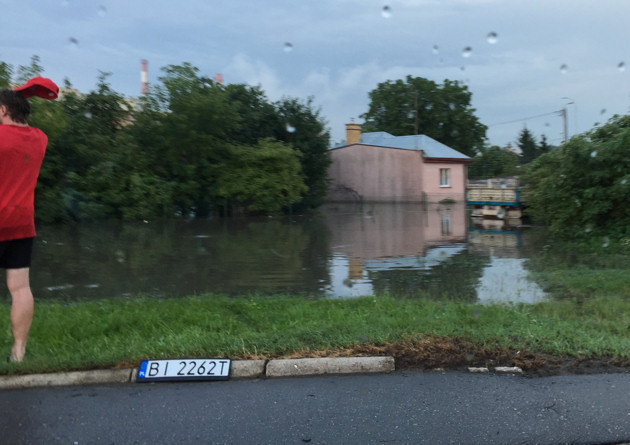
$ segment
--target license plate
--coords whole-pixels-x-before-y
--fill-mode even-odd
[[[142,361],[140,365],[136,382],[169,381],[196,380],[225,380],[229,379],[229,375],[231,360],[220,358],[203,359],[182,359],[148,360]]]

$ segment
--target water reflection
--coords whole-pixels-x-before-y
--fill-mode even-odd
[[[74,226],[39,226],[32,271],[32,285],[38,298],[60,298],[71,299],[104,298],[142,294],[157,297],[183,296],[207,292],[222,293],[235,296],[250,293],[265,295],[283,293],[311,298],[344,298],[385,293],[398,297],[427,296],[431,298],[447,298],[470,302],[505,301],[533,302],[543,298],[542,292],[527,279],[521,232],[495,232],[468,227],[466,209],[463,204],[374,204],[370,205],[332,204],[322,208],[318,215],[275,218],[253,218],[135,223],[108,222],[84,223]]]

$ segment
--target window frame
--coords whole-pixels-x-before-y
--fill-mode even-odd
[[[451,186],[451,169],[449,168],[440,168],[440,187],[443,188],[450,188]]]

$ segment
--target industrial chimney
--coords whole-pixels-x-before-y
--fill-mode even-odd
[[[147,68],[148,62],[147,60],[142,60],[141,62],[142,66],[141,71],[141,92],[143,96],[147,93],[148,81],[148,72]]]

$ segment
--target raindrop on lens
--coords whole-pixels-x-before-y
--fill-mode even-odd
[[[290,133],[294,133],[296,130],[296,128],[289,123],[287,123],[286,126],[286,131]]]
[[[384,18],[390,18],[391,16],[391,7],[387,5],[385,5],[382,9],[381,13]]]
[[[490,32],[487,36],[487,42],[490,44],[496,44],[498,40],[498,36],[496,32]]]
[[[462,57],[467,58],[469,58],[472,54],[472,48],[470,47],[465,47],[462,51]]]
[[[620,62],[617,67],[620,72],[624,72],[626,70],[626,66],[625,62]]]
[[[284,52],[291,52],[293,50],[293,46],[290,42],[286,42],[284,45]]]
[[[568,70],[568,66],[565,64],[563,64],[560,66],[560,70],[562,74],[566,74]]]

